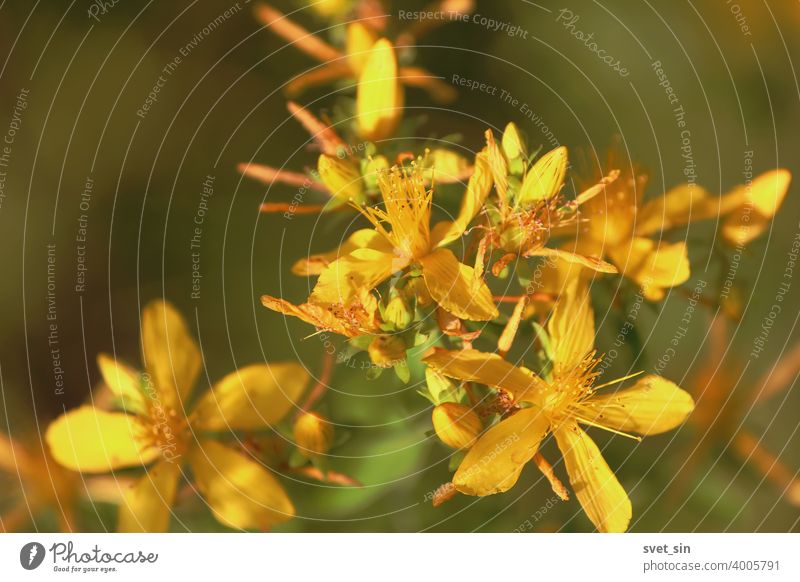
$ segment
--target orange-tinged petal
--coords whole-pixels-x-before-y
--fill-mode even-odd
[[[610,257],[624,275],[639,284],[645,297],[651,300],[660,300],[664,294],[664,290],[681,284],[690,278],[690,268],[686,243],[682,241],[677,243],[662,243],[658,246],[653,240],[645,238],[634,238],[629,245],[610,249],[609,253]]]
[[[146,368],[151,376],[153,387],[161,400],[162,407],[181,411],[199,374],[202,362],[199,350],[182,316],[169,302],[158,300],[148,304],[142,311],[142,353]]]
[[[545,384],[536,374],[524,367],[517,367],[503,359],[499,355],[487,353],[471,349],[451,351],[438,349],[435,352],[425,357],[423,361],[436,372],[448,377],[464,381],[476,382],[505,390],[511,393],[516,401],[535,398],[537,393],[544,388]]]
[[[142,532],[151,533],[166,532],[169,528],[169,520],[177,489],[178,479],[181,472],[179,463],[162,461],[151,468],[126,491],[120,503],[118,528],[118,532],[138,533]]]
[[[54,459],[63,466],[73,470],[92,473],[105,472],[118,468],[138,466],[150,463],[160,454],[157,448],[149,444],[147,426],[137,417],[123,413],[114,413],[98,410],[91,406],[82,406],[64,414],[51,423],[47,430],[45,438]]]
[[[604,459],[599,449],[592,439],[572,421],[554,431],[557,444],[563,455],[569,479],[576,496],[587,515],[598,530],[602,532],[625,532],[632,516],[631,503],[625,491]]]
[[[516,199],[517,205],[529,205],[548,200],[559,193],[564,183],[566,173],[568,157],[566,147],[561,146],[543,155],[528,171]]]
[[[201,398],[192,414],[192,426],[200,430],[255,430],[276,424],[290,411],[307,386],[310,374],[299,364],[291,362],[250,365],[239,369],[229,374],[217,383]]]
[[[474,269],[460,262],[450,250],[441,248],[420,259],[424,281],[431,296],[438,305],[460,318],[477,321],[486,321],[498,316],[498,312],[489,289],[484,281],[476,275]]]
[[[526,408],[503,420],[486,431],[470,449],[454,475],[453,482],[457,490],[468,495],[484,496],[507,491],[516,483],[525,464],[532,459],[549,428],[549,422],[538,408]]]
[[[105,383],[116,396],[122,398],[126,407],[137,413],[144,412],[147,408],[142,387],[142,378],[139,372],[129,367],[107,354],[100,354],[97,361]]]
[[[638,381],[630,388],[613,393],[593,397],[584,403],[580,420],[584,418],[597,425],[628,433],[636,433],[647,436],[661,433],[674,429],[682,423],[694,409],[694,402],[691,396],[672,382],[658,375],[648,375]]]
[[[361,293],[358,299],[354,300],[347,306],[337,305],[322,306],[311,303],[295,305],[285,300],[267,295],[261,296],[261,301],[264,306],[274,311],[299,318],[321,330],[331,331],[349,338],[371,333],[378,329],[375,313],[377,309],[377,301],[374,296],[368,293]]]
[[[547,329],[553,349],[554,369],[554,376],[559,377],[567,374],[577,367],[594,348],[595,332],[594,315],[591,303],[591,298],[587,286],[581,281],[576,279],[571,282],[557,303],[547,325]]]
[[[292,267],[292,272],[297,275],[305,276],[319,275],[325,267],[337,259],[348,254],[359,248],[371,248],[385,252],[391,252],[391,246],[382,235],[373,229],[368,228],[356,231],[337,248],[328,252],[311,255],[296,262]]]
[[[318,36],[311,33],[279,11],[264,3],[260,3],[255,10],[256,18],[272,30],[271,31],[313,58],[322,62],[339,59],[342,55],[337,49],[326,43]]]
[[[409,264],[409,260],[389,253],[367,248],[360,248],[332,262],[322,271],[309,299],[310,302],[322,305],[348,304],[362,292],[372,290],[393,274],[405,268]]]
[[[294,507],[280,483],[264,466],[240,453],[216,442],[208,440],[201,443],[190,452],[190,461],[198,487],[217,520],[231,528],[268,530],[275,525],[288,521],[294,516]]]
[[[394,132],[401,118],[403,109],[403,90],[398,78],[398,67],[394,48],[388,39],[381,39],[374,44],[364,65],[362,73],[359,78],[356,101],[356,120],[360,136],[371,141],[377,141],[390,137]]]

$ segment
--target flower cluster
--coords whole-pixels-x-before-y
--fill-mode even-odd
[[[314,4],[322,17],[337,19],[354,11],[358,15],[341,32],[342,48],[325,42],[268,5],[258,5],[256,15],[271,30],[321,64],[288,82],[285,92],[294,99],[310,87],[335,83],[355,95],[343,99],[333,120],[289,100],[290,114],[309,132],[318,156],[315,170],[296,172],[253,163],[239,165],[240,172],[267,185],[309,185],[319,200],[298,205],[265,200],[261,212],[321,213],[324,222],[335,212],[351,212],[361,227],[337,237],[340,246],[295,260],[291,273],[315,279],[309,296],[298,300],[262,295],[263,307],[305,321],[315,331],[341,336],[348,357],[364,351],[372,377],[391,369],[402,382],[412,382],[411,368],[425,367],[421,396],[430,400],[432,429],[442,443],[453,450],[453,473],[433,498],[436,506],[457,494],[485,496],[509,491],[532,461],[563,501],[574,495],[597,531],[625,532],[634,513],[630,498],[586,429],[605,430],[634,440],[676,429],[692,414],[696,404],[688,392],[661,375],[634,373],[611,381],[604,377],[602,346],[596,347],[593,287],[610,283],[640,295],[654,306],[691,279],[690,247],[679,235],[690,221],[716,223],[711,244],[736,248],[748,244],[768,228],[788,189],[790,172],[775,168],[719,197],[694,184],[680,185],[658,197],[644,197],[646,173],[613,148],[604,167],[573,176],[568,148],[532,149],[517,124],[508,123],[500,135],[486,128],[477,152],[465,158],[463,146],[422,139],[404,107],[406,90],[424,90],[439,104],[453,101],[454,89],[411,61],[410,41],[426,31],[410,28],[389,39],[387,16],[369,9],[374,3],[320,2]],[[323,460],[335,443],[334,424],[314,408],[332,374],[328,359],[325,378],[301,401],[310,377],[299,363],[253,364],[230,373],[201,395],[192,393],[202,367],[201,354],[183,319],[169,303],[155,300],[141,312],[143,374],[110,355],[99,355],[98,364],[110,396],[67,412],[50,425],[45,436],[53,459],[69,470],[100,475],[138,468],[118,502],[120,531],[167,531],[172,509],[182,497],[202,499],[219,522],[232,528],[266,530],[293,517],[295,508],[276,475],[290,471],[336,483],[358,483],[329,469]],[[551,435],[562,457],[569,484],[562,482],[540,447]],[[448,9],[469,11],[472,4],[447,2]],[[605,301],[604,313],[619,308]],[[293,452],[279,445],[291,440]]]

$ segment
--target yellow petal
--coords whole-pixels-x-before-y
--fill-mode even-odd
[[[368,248],[361,248],[339,258],[330,264],[323,270],[308,301],[322,305],[345,304],[358,297],[361,291],[368,291],[374,288],[387,279],[394,273],[408,266],[409,260],[392,254]]]
[[[100,354],[97,359],[99,367],[105,383],[116,396],[124,399],[125,406],[138,413],[146,410],[146,404],[142,388],[142,378],[140,373],[106,354]]]
[[[741,186],[733,193],[726,196],[741,199],[740,205],[727,217],[722,225],[721,233],[724,241],[733,246],[744,246],[762,234],[769,226],[772,219],[781,205],[790,185],[791,175],[788,170],[779,169],[762,174],[753,180],[749,186]]]
[[[464,381],[476,382],[489,386],[503,389],[511,393],[516,401],[528,398],[535,398],[537,392],[544,388],[544,382],[534,373],[526,368],[514,366],[496,354],[486,353],[471,349],[452,351],[437,349],[434,353],[425,357],[423,361],[436,372],[442,375]]]
[[[610,249],[609,253],[610,257],[624,275],[639,284],[646,298],[653,300],[658,300],[663,297],[665,289],[682,284],[688,280],[690,275],[690,266],[685,242],[656,244],[653,240],[645,238],[634,238],[629,245]]]
[[[153,461],[159,454],[157,447],[149,446],[147,440],[147,427],[137,417],[123,413],[112,413],[98,410],[91,406],[82,406],[64,414],[51,423],[47,430],[45,438],[54,459],[62,465],[73,470],[85,472],[105,472],[113,469],[143,465]]]
[[[606,462],[597,446],[591,438],[573,422],[561,427],[554,432],[557,444],[563,455],[569,479],[576,496],[587,515],[598,530],[602,532],[625,532],[632,516],[632,507],[627,494]]]
[[[525,253],[525,256],[540,256],[549,258],[551,260],[561,260],[586,267],[593,270],[604,273],[617,273],[618,269],[613,265],[597,257],[576,253],[568,250],[544,247]]]
[[[559,193],[563,185],[566,173],[567,163],[567,147],[561,146],[545,154],[528,170],[517,197],[517,205],[530,205],[550,199]]]
[[[299,363],[272,363],[246,366],[226,376],[201,398],[192,414],[192,426],[201,430],[253,430],[276,424],[290,411],[308,384],[309,374]]]
[[[153,387],[157,393],[163,407],[182,411],[188,397],[200,371],[201,357],[195,341],[191,336],[184,320],[180,314],[170,303],[158,300],[150,303],[142,310],[142,348],[143,360],[151,377]]]
[[[559,299],[547,324],[547,329],[553,349],[554,373],[556,377],[566,375],[579,365],[594,348],[595,332],[594,315],[591,303],[591,298],[587,286],[582,281],[575,279],[569,285]]]
[[[420,259],[424,281],[431,296],[438,305],[460,318],[477,321],[486,321],[498,316],[498,311],[494,303],[491,292],[484,281],[476,275],[473,268],[461,263],[450,250],[441,248]]]
[[[391,252],[391,246],[383,236],[373,229],[366,228],[356,231],[337,248],[329,252],[310,255],[305,259],[298,260],[292,267],[292,273],[301,276],[310,276],[319,275],[325,267],[337,259],[348,254],[359,248],[371,248],[385,252]]]
[[[710,218],[714,214],[710,214],[709,193],[701,187],[694,184],[683,184],[672,189],[662,196],[648,202],[641,208],[636,217],[635,233],[640,236],[655,234],[692,222]]]
[[[464,195],[459,213],[454,222],[437,224],[432,235],[432,244],[439,246],[446,245],[460,237],[480,210],[483,204],[491,190],[493,183],[492,174],[485,154],[480,153],[476,156],[473,174],[470,178]],[[440,229],[440,225],[447,225]]]
[[[118,528],[118,532],[141,533],[139,532],[155,533],[168,531],[172,505],[175,499],[180,468],[178,463],[162,461],[151,468],[125,492],[123,498],[120,503]]]
[[[198,487],[217,520],[230,528],[267,530],[276,525],[289,520],[294,516],[294,507],[280,483],[265,467],[253,460],[231,449],[213,441],[203,441],[199,447],[195,447],[190,453],[190,461]]]
[[[359,22],[352,22],[347,25],[346,44],[347,61],[356,76],[360,75],[370,54],[370,50],[376,41],[378,39],[372,29]]]
[[[639,380],[633,387],[615,393],[593,397],[585,403],[586,419],[601,426],[608,427],[622,432],[649,435],[659,434],[673,429],[682,423],[694,409],[694,401],[690,395],[673,383],[657,375],[649,375]]]
[[[536,453],[540,443],[548,431],[549,423],[547,419],[538,408],[528,408],[521,410],[487,430],[470,449],[454,475],[453,482],[457,490],[468,495],[484,496],[507,491],[516,483],[524,466]]]
[[[398,77],[398,67],[395,52],[391,42],[386,39],[380,39],[374,44],[364,65],[358,84],[356,103],[356,117],[359,134],[362,138],[372,141],[377,141],[390,137],[394,132],[402,116],[403,104],[403,90]]]

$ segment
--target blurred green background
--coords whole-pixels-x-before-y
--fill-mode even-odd
[[[245,2],[191,50],[167,79],[145,117],[136,116],[165,67],[203,28],[236,3],[222,2],[120,2],[93,21],[87,14],[91,4],[4,2],[0,20],[0,134],[11,123],[19,92],[29,92],[10,153],[0,217],[2,417],[11,434],[30,439],[53,417],[83,401],[99,379],[94,357],[103,350],[138,365],[138,311],[150,298],[167,297],[185,314],[202,345],[208,377],[213,380],[245,363],[299,359],[313,374],[321,370],[321,344],[306,325],[260,307],[262,292],[301,302],[311,283],[288,272],[294,260],[337,243],[349,217],[258,215],[261,201],[291,201],[292,188],[264,186],[237,174],[237,163],[251,161],[297,170],[314,165],[316,154],[305,149],[307,135],[287,114],[280,85],[314,63],[259,25]],[[576,0],[559,7],[515,1],[477,3],[476,14],[521,26],[526,38],[509,36],[474,22],[449,23],[419,40],[416,61],[449,81],[453,74],[499,86],[535,112],[560,143],[600,158],[614,135],[621,135],[632,156],[650,170],[650,197],[683,180],[680,128],[651,63],[660,61],[686,113],[698,183],[718,194],[743,181],[745,152],[752,150],[754,173],[781,166],[798,172],[800,97],[795,61],[800,57],[800,5],[794,0],[730,3],[713,0],[664,3]],[[529,520],[534,531],[587,531],[591,527],[575,501],[554,504],[549,486],[532,466],[511,492],[483,499],[459,497],[437,509],[425,497],[448,478],[448,450],[426,432],[431,429],[428,403],[414,392],[419,373],[405,386],[390,373],[366,382],[361,371],[337,365],[324,409],[350,439],[332,451],[331,466],[362,481],[363,489],[344,489],[297,481],[289,486],[299,516],[279,531],[513,531]],[[684,463],[703,438],[703,431],[690,426],[638,443],[593,432],[634,503],[633,531],[797,531],[800,513],[762,473],[727,452],[725,440],[714,442],[694,465]],[[800,282],[793,282],[761,358],[748,360],[754,338],[771,306],[800,220],[794,183],[772,229],[748,248],[737,277],[746,305],[741,324],[735,324],[724,368],[747,367],[729,386],[744,395],[796,340]],[[484,129],[516,121],[535,145],[547,142],[540,126],[497,96],[462,89],[458,101],[447,109],[432,107],[425,93],[407,90],[407,105],[424,118],[419,136],[461,134],[463,147],[474,152],[482,146]],[[795,475],[800,465],[797,389],[789,389],[747,413],[744,423]],[[661,306],[645,307],[638,323],[644,346],[636,365],[650,371],[669,344],[688,299],[676,291]],[[700,309],[664,374],[699,395],[694,373],[707,360],[708,309]],[[58,333],[66,389],[57,393],[48,336],[48,244],[55,244],[54,292]],[[193,300],[191,240],[204,180],[211,175],[214,183],[200,243],[201,297]],[[562,7],[580,18],[573,23],[629,69],[625,78],[607,66],[557,18]],[[177,506],[176,531],[219,528],[197,502]],[[86,214],[86,289],[76,292],[79,217]],[[717,278],[707,249],[692,248],[693,280]],[[335,96],[320,88],[299,98],[316,110],[331,106]],[[598,347],[608,351],[618,324],[611,315],[602,326]],[[312,31],[330,26],[305,9],[293,16]],[[709,240],[714,224],[689,227],[689,240]],[[607,286],[622,307],[630,301],[631,288]],[[89,208],[80,208],[87,178],[93,182]],[[53,519],[43,514],[31,528],[49,529]],[[615,363],[614,371],[627,372],[630,352]],[[89,508],[85,527],[103,527]],[[113,513],[104,508],[105,527],[113,528]],[[550,442],[543,451],[553,461],[559,458]],[[403,2],[402,9],[421,9],[423,2]],[[280,1],[274,5],[287,12],[298,6]]]

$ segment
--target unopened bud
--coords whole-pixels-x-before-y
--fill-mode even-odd
[[[516,124],[510,121],[507,125],[503,133],[501,141],[503,152],[508,160],[512,160],[516,158],[526,156],[525,147],[523,139]]]
[[[368,347],[368,352],[372,362],[377,366],[386,368],[391,367],[405,360],[406,354],[406,345],[404,341],[400,336],[394,335],[383,335],[375,337]]]
[[[435,407],[432,414],[433,425],[438,438],[445,444],[456,449],[466,449],[472,446],[480,432],[482,427],[481,422],[477,414],[467,406],[454,403],[444,403]]]
[[[344,202],[351,200],[357,203],[362,202],[364,197],[363,184],[359,171],[350,161],[333,156],[321,154],[318,161],[318,170],[321,180],[330,192],[331,196]]]
[[[295,442],[298,447],[300,453],[307,457],[314,457],[319,455],[323,455],[329,451],[333,443],[334,435],[334,429],[332,425],[319,414],[306,412],[299,416],[294,424],[293,431]]]
[[[413,318],[413,314],[405,302],[401,297],[393,297],[389,302],[384,310],[383,319],[386,323],[392,324],[397,329],[404,329],[409,326]]]

